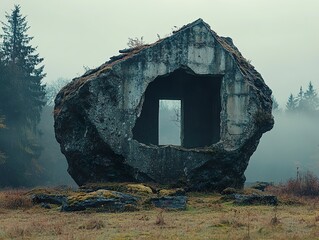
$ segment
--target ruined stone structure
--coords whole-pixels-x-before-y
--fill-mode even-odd
[[[221,190],[227,187],[242,187],[245,180],[244,173],[250,157],[256,149],[262,134],[273,127],[271,91],[264,82],[261,76],[247,60],[243,57],[230,38],[219,37],[203,20],[200,19],[183,27],[168,37],[149,45],[138,46],[134,48],[121,50],[119,55],[97,68],[89,71],[66,86],[60,91],[55,100],[55,127],[56,137],[69,164],[69,173],[79,185],[91,182],[115,181],[120,182],[153,182],[165,184],[185,185],[194,190]],[[181,146],[158,145],[158,115],[160,99],[178,99],[182,101]]]

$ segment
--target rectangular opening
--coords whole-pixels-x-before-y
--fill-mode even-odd
[[[181,100],[166,100],[160,99],[159,102],[159,145],[174,145],[181,146],[181,121],[182,117],[181,104]]]
[[[223,75],[199,75],[183,69],[178,69],[167,75],[157,77],[149,84],[146,91],[141,114],[137,119],[133,131],[133,138],[142,143],[149,145],[165,145],[169,144],[181,146],[188,149],[200,147],[208,147],[216,143],[220,140],[221,110],[221,87]],[[177,106],[177,114],[182,117],[176,122],[176,111],[171,111],[172,106]],[[165,117],[168,115],[166,107],[169,111],[172,117]]]

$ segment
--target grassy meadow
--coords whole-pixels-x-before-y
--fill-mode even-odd
[[[279,198],[280,202],[279,206],[238,206],[230,202],[220,202],[221,195],[217,194],[188,193],[188,206],[186,211],[167,211],[159,209],[143,210],[132,212],[110,213],[89,211],[68,213],[60,212],[59,207],[53,205],[51,209],[45,209],[38,205],[33,205],[26,190],[1,190],[0,195],[0,239],[105,239],[232,239],[319,239],[319,198],[298,198],[282,194]]]

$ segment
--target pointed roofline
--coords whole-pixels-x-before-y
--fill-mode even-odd
[[[202,23],[202,24],[206,24],[203,20],[203,19],[200,18],[196,20],[191,23],[187,24],[183,26],[179,29],[175,31],[173,31],[173,34],[177,33],[186,29],[192,28],[193,27]],[[206,25],[208,25],[209,29],[210,30],[211,30],[208,24]]]
[[[184,30],[191,28],[197,25],[203,24],[216,40],[222,47],[224,49],[230,54],[231,54],[241,71],[244,77],[247,78],[252,81],[259,81],[264,82],[264,81],[261,75],[255,70],[254,66],[250,64],[250,63],[247,59],[243,57],[241,53],[238,49],[234,44],[232,39],[229,37],[225,37],[219,36],[216,32],[212,30],[209,24],[205,22],[201,17],[193,22],[186,25],[185,25],[178,30],[173,32],[173,34],[177,33]]]
[[[190,23],[183,26],[179,29],[172,32],[172,35],[161,39],[153,43],[139,46],[132,48],[122,49],[124,50],[119,50],[120,54],[116,56],[110,57],[110,60],[96,68],[88,71],[81,76],[81,82],[86,80],[101,73],[106,71],[111,70],[112,66],[121,62],[138,54],[143,50],[147,48],[150,48],[173,36],[193,27],[202,24],[211,33],[213,38],[219,43],[224,50],[230,54],[234,61],[237,65],[242,73],[243,77],[252,82],[258,81],[264,82],[262,76],[255,70],[254,66],[251,65],[249,61],[244,58],[238,49],[233,43],[232,39],[229,37],[225,37],[219,36],[216,32],[211,29],[210,25],[205,22],[202,18],[198,18],[198,19]]]
[[[72,95],[74,91],[84,84],[87,81],[98,76],[107,72],[111,71],[113,66],[117,64],[135,56],[141,53],[145,49],[150,48],[184,31],[193,27],[201,24],[206,27],[218,44],[233,58],[234,62],[237,66],[241,73],[244,79],[246,79],[252,86],[257,87],[264,86],[266,95],[271,95],[272,92],[268,86],[264,84],[264,81],[262,77],[249,62],[245,59],[237,48],[233,43],[231,38],[227,37],[221,37],[217,35],[217,33],[212,30],[208,24],[203,21],[204,20],[200,18],[195,21],[186,25],[185,25],[171,35],[165,38],[159,40],[151,44],[147,44],[132,48],[118,51],[122,54],[112,57],[108,61],[96,68],[88,71],[81,76],[73,79],[69,84],[62,88],[60,92],[64,92],[64,100]]]

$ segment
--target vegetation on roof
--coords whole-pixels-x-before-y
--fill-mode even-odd
[[[165,38],[160,39],[152,44],[145,44],[143,37],[139,38],[129,38],[128,44],[129,48],[119,50],[120,55],[113,56],[109,58],[111,59],[98,67],[90,70],[80,77],[76,78],[70,83],[63,88],[62,87],[61,93],[63,94],[62,99],[63,99],[55,109],[55,115],[57,115],[61,109],[63,105],[64,100],[72,96],[72,93],[81,87],[84,83],[101,75],[111,71],[114,65],[115,65],[139,54],[144,50],[152,47],[167,39],[184,31],[196,25],[202,24],[211,32],[213,36],[222,47],[226,51],[233,57],[242,73],[244,77],[258,86],[259,82],[263,82],[263,78],[255,69],[250,63],[251,62],[244,58],[240,52],[232,42],[231,38],[225,37],[221,37],[217,35],[217,33],[212,30],[209,25],[200,18],[199,19],[180,28],[180,29],[173,31],[173,34]]]

